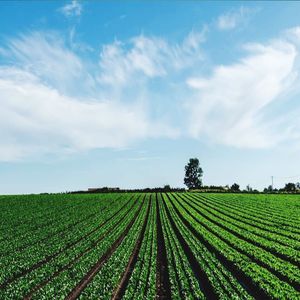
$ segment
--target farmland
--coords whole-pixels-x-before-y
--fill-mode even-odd
[[[0,196],[0,299],[176,299],[300,299],[300,197],[295,195],[234,194],[187,193],[127,193]]]

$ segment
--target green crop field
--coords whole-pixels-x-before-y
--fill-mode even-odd
[[[133,193],[0,196],[0,299],[182,299],[300,299],[300,197],[296,195],[230,194],[187,193],[152,194]]]

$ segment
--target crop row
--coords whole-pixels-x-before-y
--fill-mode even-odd
[[[105,199],[96,203],[92,203],[85,209],[78,208],[78,211],[67,210],[67,213],[63,215],[64,219],[62,220],[53,220],[50,225],[37,231],[28,230],[26,236],[16,239],[10,239],[3,245],[0,253],[0,257],[5,256],[9,261],[12,255],[17,262],[19,258],[27,260],[26,255],[28,253],[35,252],[35,249],[42,249],[37,252],[47,251],[47,245],[52,245],[57,241],[62,246],[68,238],[68,235],[72,236],[72,232],[77,230],[78,227],[80,230],[85,229],[93,224],[97,224],[102,221],[104,215],[107,214],[113,213],[112,207],[119,208],[115,205],[122,205],[122,202],[118,201],[118,198],[112,198],[109,202],[110,206],[107,205]],[[23,263],[19,262],[17,263],[20,265]]]
[[[277,243],[278,237],[271,234],[266,235],[260,231],[240,221],[234,220],[218,212],[214,211],[214,209],[207,208],[207,206],[201,203],[193,201],[193,199],[185,197],[181,197],[182,202],[188,205],[196,211],[203,218],[208,220],[214,224],[231,233],[236,237],[250,244],[254,245],[271,253],[279,258],[287,261],[295,265],[298,269],[300,266],[300,253],[289,245],[284,245]]]
[[[156,294],[156,288],[155,284],[156,278],[156,248],[157,244],[156,235],[156,202],[153,195],[150,196],[151,205],[148,222],[145,229],[145,233],[141,241],[141,247],[136,259],[135,265],[133,269],[127,285],[125,290],[123,294],[123,299],[154,299]]]
[[[269,222],[274,225],[278,226],[279,229],[287,230],[291,230],[300,233],[300,225],[299,214],[295,207],[297,207],[297,203],[298,199],[296,197],[284,195],[277,195],[273,199],[274,195],[254,195],[232,194],[222,194],[221,197],[216,194],[209,194],[204,197],[220,203],[226,204],[238,211],[247,212],[249,215],[260,218],[261,220]],[[290,216],[287,220],[286,216]]]
[[[297,198],[289,196],[191,193],[167,193],[159,194],[127,193],[79,195],[0,196],[0,214],[5,219],[0,221],[0,228],[5,233],[0,239],[0,299],[63,299],[67,300],[80,299],[255,299],[300,299],[300,223],[297,218]],[[22,225],[22,212],[25,218]],[[13,215],[17,217],[10,221]]]
[[[91,269],[98,265],[99,259],[102,264],[105,263],[112,251],[113,246],[123,235],[127,227],[131,227],[133,222],[135,221],[142,207],[142,202],[140,201],[134,203],[138,205],[132,206],[121,215],[117,217],[118,221],[112,219],[110,224],[104,230],[97,240],[91,243],[89,247],[79,254],[78,258],[75,257],[76,260],[71,263],[67,268],[63,268],[55,277],[51,277],[48,282],[32,295],[32,299],[45,299],[55,291],[56,298],[65,298],[70,292],[75,287],[81,283],[81,281]]]
[[[170,197],[164,196],[165,201],[164,201],[167,214],[178,240],[182,240],[181,243],[185,250],[187,257],[191,257],[189,260],[191,269],[198,274],[198,279],[206,298],[222,298],[226,296],[230,298],[249,299],[251,297],[241,284],[224,265],[217,258],[202,240],[197,239],[179,217],[174,206],[175,198],[171,195],[167,195]]]
[[[192,199],[197,202],[201,204],[207,208],[218,213],[220,217],[225,216],[229,218],[233,222],[247,227],[247,229],[257,234],[274,240],[280,244],[295,248],[296,250],[300,250],[300,235],[298,235],[288,231],[279,229],[273,225],[275,224],[254,216],[250,216],[248,212],[244,210],[235,208],[230,208],[220,201],[212,199],[209,197],[205,196],[188,195],[187,198]]]
[[[297,297],[299,294],[292,285],[297,286],[299,278],[299,270],[275,257],[270,253],[252,245],[236,237],[231,233],[225,230],[204,218],[196,211],[192,207],[173,197],[170,203],[181,220],[189,228],[191,233],[199,239],[201,239],[203,243],[208,245],[211,252],[215,254],[223,264],[227,265],[237,274],[242,273],[245,280],[254,286],[256,291],[261,291],[267,295],[270,294],[275,298],[282,297]],[[283,274],[282,278],[277,277]]]
[[[144,201],[142,209],[132,227],[124,238],[122,242],[112,255],[103,266],[95,276],[90,284],[83,291],[80,296],[80,299],[92,299],[96,298],[101,299],[107,299],[111,297],[118,284],[122,278],[122,274],[126,271],[126,267],[131,256],[135,246],[138,240],[140,233],[143,229],[143,225],[147,224],[149,214],[150,206],[150,201]]]
[[[11,263],[11,269],[15,269],[19,272],[8,278],[7,277],[8,273],[3,272],[6,277],[4,283],[9,282],[5,286],[4,293],[7,295],[11,294],[16,295],[23,295],[27,293],[40,283],[47,281],[47,279],[56,274],[55,278],[59,278],[62,273],[70,271],[70,275],[72,278],[72,265],[97,250],[97,246],[104,247],[103,245],[109,246],[109,241],[106,242],[107,237],[109,237],[119,223],[125,222],[136,209],[134,205],[137,200],[132,199],[130,204],[125,206],[121,200],[114,208],[112,207],[109,215],[103,214],[101,223],[90,225],[91,227],[83,228],[77,231],[72,231],[70,234],[73,240],[69,243],[64,240],[59,246],[59,250],[49,248],[49,255],[32,265],[33,260],[29,261],[30,268],[21,270],[17,264]],[[10,269],[6,267],[4,271]]]
[[[16,196],[8,202],[13,207],[8,211],[1,211],[1,220],[0,227],[3,234],[1,237],[0,242],[5,241],[8,237],[14,240],[19,238],[22,239],[26,238],[29,233],[36,231],[42,231],[47,228],[53,223],[63,221],[66,216],[81,211],[90,206],[89,202],[93,202],[95,205],[100,202],[95,198],[94,199],[89,197],[87,202],[83,197],[78,197],[63,195],[40,195],[32,195],[27,196]]]

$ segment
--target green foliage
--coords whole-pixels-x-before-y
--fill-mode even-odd
[[[236,183],[235,183],[230,187],[232,188],[230,188],[232,192],[236,192],[240,191],[240,186]]]
[[[129,273],[129,279],[125,286],[124,299],[156,299],[157,275],[157,213],[160,217],[168,265],[168,274],[172,299],[204,299],[208,296],[203,282],[218,299],[253,299],[253,292],[275,299],[299,299],[300,275],[300,225],[299,196],[293,195],[222,193],[194,193],[176,193],[172,192],[160,194],[127,193],[0,196],[0,299],[22,299],[33,290],[32,299],[63,299],[99,262],[100,258],[107,257],[82,292],[79,299],[110,299],[113,293],[119,285],[139,239],[141,242],[136,261]],[[111,247],[122,237],[115,248]],[[192,260],[197,266],[191,265]]]
[[[199,160],[196,158],[191,158],[188,163],[185,167],[185,171],[184,184],[190,189],[198,189],[202,186],[202,182],[201,178],[203,174],[203,171],[201,167],[200,168]]]
[[[288,192],[292,192],[296,191],[296,185],[293,183],[289,183],[285,184],[284,190]]]

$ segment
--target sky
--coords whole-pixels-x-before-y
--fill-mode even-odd
[[[140,1],[0,1],[0,194],[60,192],[106,186],[126,188],[154,187],[169,184],[174,187],[183,187],[184,167],[191,157],[198,157],[203,171],[203,185],[230,185],[236,182],[244,189],[247,185],[261,190],[271,184],[271,176],[274,176],[274,187],[280,188],[287,182],[300,182],[300,76],[300,19],[300,2],[270,2]]]

